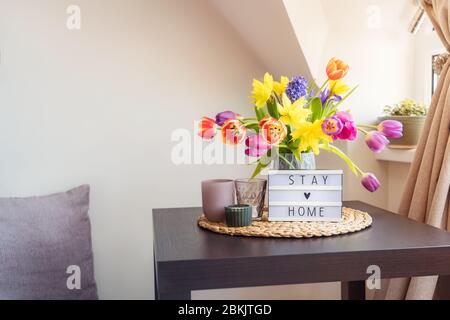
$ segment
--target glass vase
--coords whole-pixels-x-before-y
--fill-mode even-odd
[[[302,159],[300,160],[295,157],[294,154],[290,153],[281,154],[274,162],[274,170],[315,170],[316,168],[315,155],[312,151],[308,153],[302,153],[301,156]]]

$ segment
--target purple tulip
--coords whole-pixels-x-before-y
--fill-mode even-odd
[[[389,141],[383,134],[377,131],[373,131],[368,133],[365,140],[367,145],[373,152],[378,153],[382,152],[390,142]]]
[[[374,174],[370,173],[365,173],[361,181],[362,185],[369,191],[372,192],[376,192],[380,186],[381,185],[379,181]]]
[[[381,123],[380,123],[378,127],[378,131],[382,133],[388,138],[398,139],[403,137],[403,125],[401,122],[393,120],[386,120]]]
[[[248,156],[258,158],[266,154],[271,148],[271,146],[265,141],[261,135],[255,135],[257,134],[247,137],[245,144],[246,144],[247,148],[244,153]]]
[[[330,95],[330,90],[326,89],[322,91],[319,95],[319,97],[321,101],[323,106],[324,106]]]
[[[325,119],[322,125],[322,129],[327,135],[332,136],[339,135],[342,131],[344,127],[344,125],[340,119],[334,116],[329,118]]]
[[[216,120],[216,124],[219,126],[223,126],[226,121],[230,120],[234,120],[238,118],[238,115],[235,113],[231,111],[226,111],[218,114],[217,113]]]

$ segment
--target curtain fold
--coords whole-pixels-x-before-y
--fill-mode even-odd
[[[399,214],[406,216],[414,220],[440,228],[450,230],[450,199],[449,195],[450,179],[450,58],[442,70],[440,81],[431,103],[424,130],[409,174],[399,210]],[[384,290],[376,294],[376,298],[395,299],[428,300],[433,299],[438,279],[436,276],[407,279],[392,279],[383,286]],[[423,6],[445,47],[450,53],[450,0],[421,0]]]

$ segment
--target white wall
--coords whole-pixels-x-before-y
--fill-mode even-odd
[[[86,182],[92,185],[91,212],[96,274],[101,298],[153,299],[152,222],[152,207],[198,206],[200,202],[200,180],[221,177],[248,177],[251,168],[231,166],[174,166],[170,160],[172,130],[178,128],[193,130],[193,120],[231,108],[244,114],[253,112],[248,98],[253,77],[263,75],[264,69],[223,19],[205,0],[174,0],[170,1],[144,0],[66,0],[0,0],[0,45],[1,53],[0,76],[0,196],[29,196],[61,191]],[[66,30],[66,7],[73,3],[79,4],[82,11],[82,28],[79,32]]]
[[[392,212],[398,212],[404,188],[405,188],[408,174],[409,174],[410,164],[404,163],[391,162],[387,163],[388,171],[388,179],[387,179],[389,194],[387,199],[388,201],[386,209]]]

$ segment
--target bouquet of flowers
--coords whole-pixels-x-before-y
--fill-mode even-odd
[[[400,122],[389,120],[383,122],[377,126],[357,125],[349,111],[342,110],[343,104],[356,88],[351,89],[342,79],[348,74],[349,66],[342,60],[332,58],[329,62],[326,69],[328,78],[320,88],[313,82],[309,82],[302,76],[291,79],[282,76],[279,82],[275,81],[271,75],[266,72],[263,81],[253,80],[252,100],[255,106],[255,118],[245,118],[235,112],[227,111],[218,114],[215,119],[204,117],[199,122],[199,134],[203,139],[211,140],[220,132],[224,143],[235,145],[245,143],[246,147],[246,155],[256,159],[256,168],[253,174],[252,178],[256,177],[261,171],[269,166],[275,159],[286,162],[291,169],[295,169],[286,157],[287,153],[293,155],[301,162],[302,154],[312,152],[318,156],[321,150],[333,153],[344,160],[354,174],[362,178],[361,183],[368,191],[375,192],[380,186],[378,179],[371,173],[364,172],[342,151],[332,144],[337,140],[356,140],[359,132],[365,135],[367,146],[375,153],[381,152],[389,143],[388,138],[398,138],[402,137],[403,128]]]

